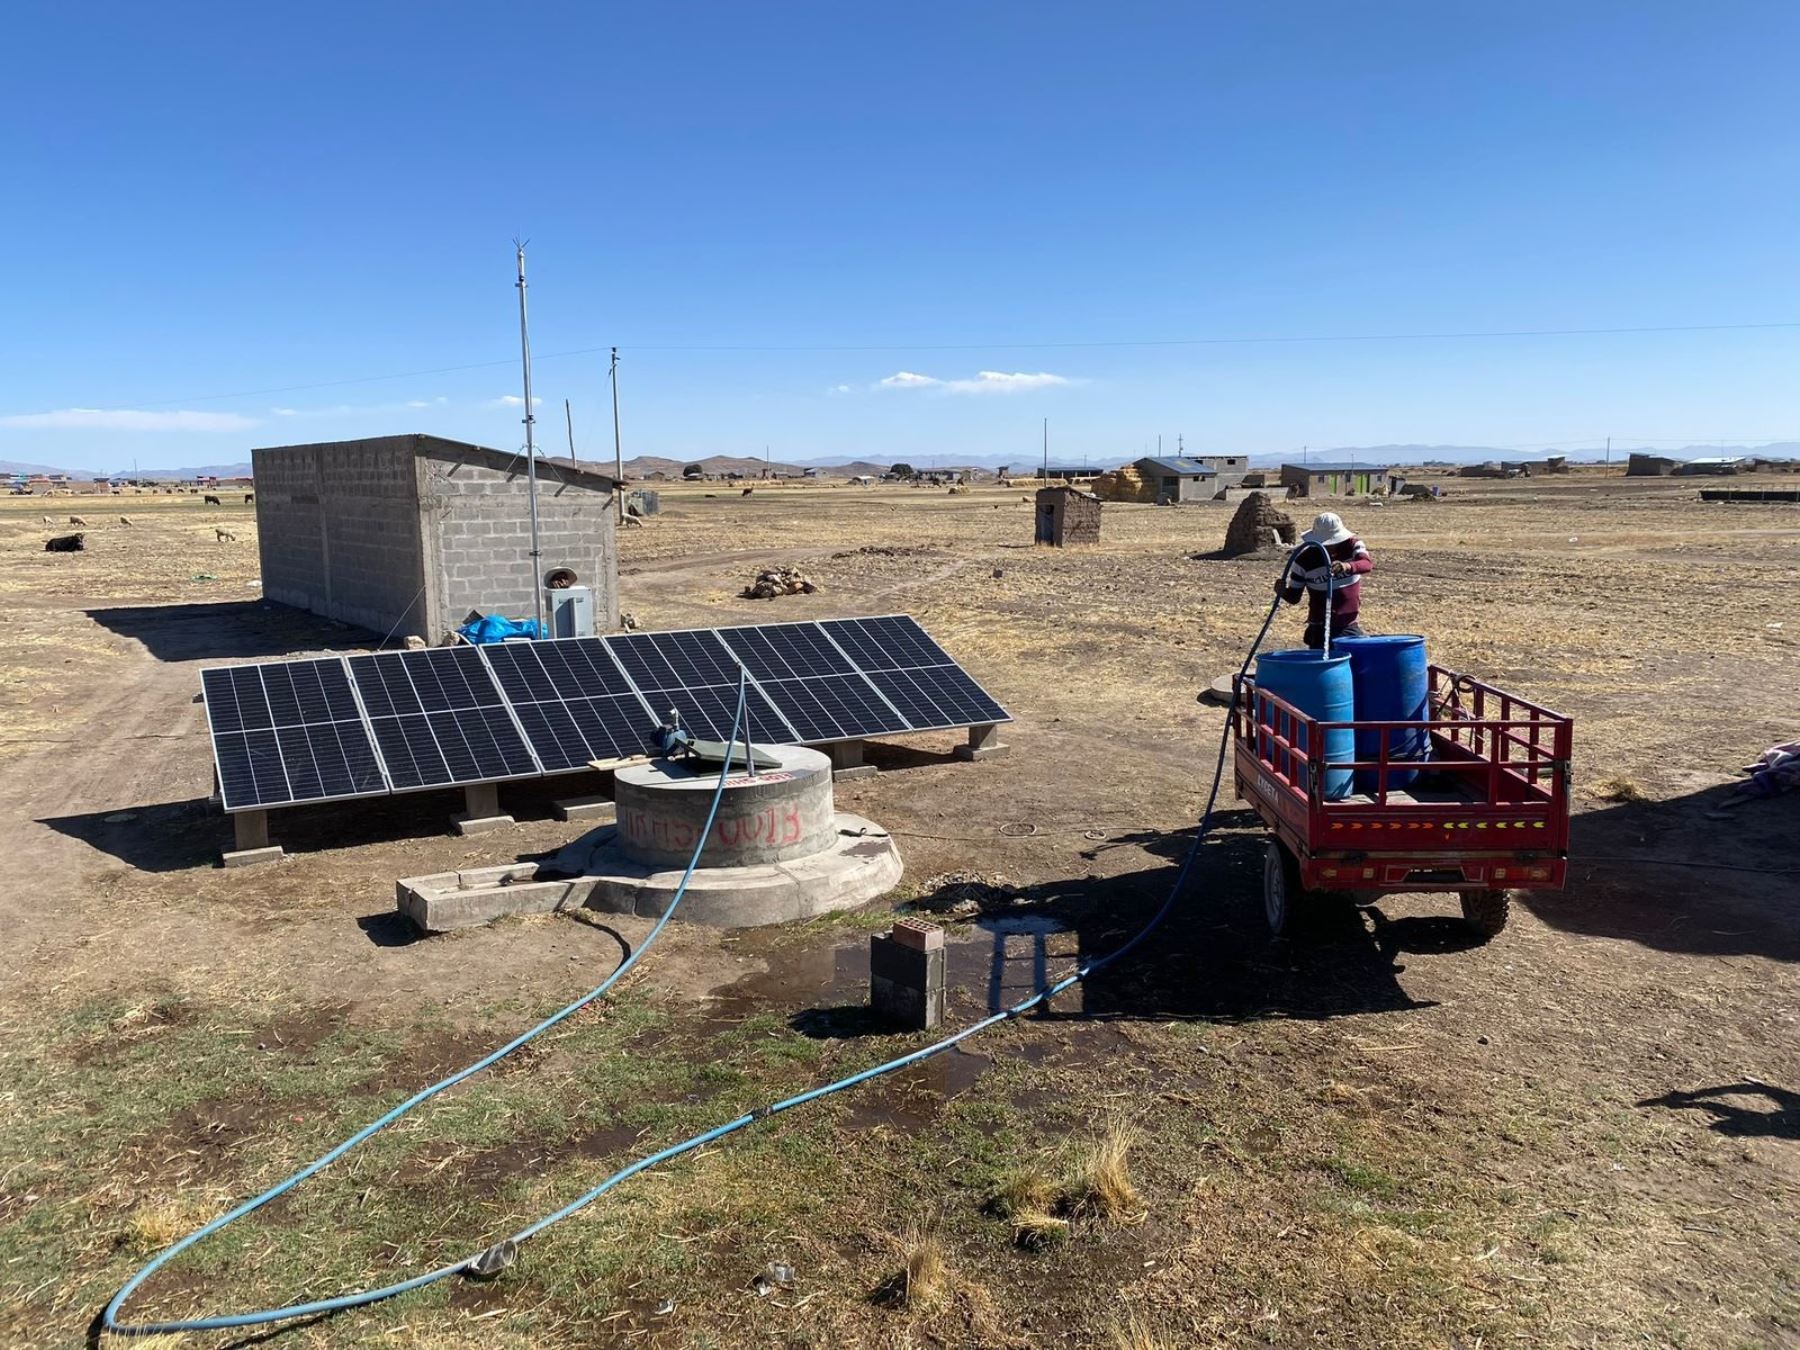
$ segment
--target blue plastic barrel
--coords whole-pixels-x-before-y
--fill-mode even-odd
[[[1328,657],[1314,649],[1267,652],[1257,657],[1256,682],[1259,690],[1275,695],[1314,720],[1351,722],[1354,714],[1354,687],[1350,658],[1335,651]],[[1350,762],[1355,754],[1354,734],[1349,728],[1327,731],[1323,737],[1325,762]],[[1322,785],[1323,797],[1334,800],[1347,796],[1352,787],[1352,772],[1348,769],[1326,769]],[[1277,733],[1292,741],[1303,751],[1308,748],[1297,723],[1277,711],[1273,719]],[[1276,751],[1276,767],[1295,779],[1302,790],[1310,790],[1310,774],[1306,767],[1293,765]]]
[[[1427,719],[1428,679],[1425,638],[1418,635],[1344,637],[1333,642],[1333,650],[1350,658],[1356,720],[1423,721]],[[1388,756],[1390,761],[1421,761],[1430,757],[1429,733],[1422,729],[1389,731]],[[1374,761],[1380,756],[1381,731],[1359,730],[1355,736],[1357,760]],[[1386,780],[1390,791],[1406,788],[1418,778],[1417,770],[1390,770]],[[1356,791],[1374,794],[1379,776],[1376,770],[1359,770],[1356,774]]]

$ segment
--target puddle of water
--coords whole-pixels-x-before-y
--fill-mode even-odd
[[[971,1089],[994,1062],[991,1056],[967,1051],[959,1046],[878,1080],[858,1090],[852,1098],[846,1124],[849,1129],[865,1129],[883,1126],[914,1128],[925,1126],[938,1118],[947,1103]]]

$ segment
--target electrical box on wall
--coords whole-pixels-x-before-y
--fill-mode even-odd
[[[594,600],[591,588],[583,586],[546,587],[545,594],[546,627],[550,638],[595,636]]]

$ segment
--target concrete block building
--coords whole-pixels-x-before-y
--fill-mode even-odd
[[[1217,470],[1197,459],[1184,457],[1146,457],[1135,461],[1133,467],[1145,482],[1149,483],[1155,499],[1177,503],[1211,500],[1219,489]]]
[[[436,644],[474,611],[521,619],[534,615],[534,592],[552,569],[570,568],[593,592],[596,627],[617,627],[619,616],[613,480],[608,476],[539,457],[538,490],[541,559],[533,567],[524,457],[421,433],[330,443],[263,448],[252,451],[264,597],[385,634],[417,634]]]

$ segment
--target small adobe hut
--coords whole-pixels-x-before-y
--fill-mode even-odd
[[[1061,547],[1077,544],[1097,544],[1100,539],[1101,500],[1097,495],[1067,486],[1049,486],[1036,492],[1035,543]]]

